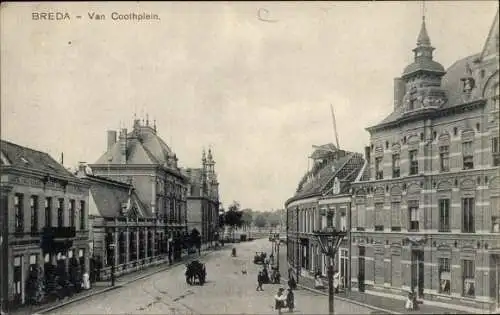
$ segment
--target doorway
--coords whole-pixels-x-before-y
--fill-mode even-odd
[[[22,269],[22,257],[17,255],[14,259],[13,281],[14,283],[14,301],[17,305],[21,305],[23,302],[23,283],[22,278],[23,280]]]
[[[358,259],[358,287],[360,292],[364,292],[365,290],[365,247],[363,246],[359,246],[358,248],[359,252]]]
[[[342,280],[342,288],[344,289],[348,288],[349,282],[349,273],[348,275],[349,269],[349,263],[348,250],[346,249],[340,249],[339,261],[340,269],[339,267],[340,276]]]
[[[423,250],[412,250],[411,271],[411,288],[415,288],[416,293],[419,298],[423,298],[424,292],[424,254]]]

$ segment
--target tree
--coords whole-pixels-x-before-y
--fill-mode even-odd
[[[255,226],[259,229],[260,232],[260,229],[266,226],[267,222],[266,218],[265,217],[263,214],[258,214],[255,219],[254,222]]]
[[[242,211],[238,210],[240,209],[240,205],[237,201],[233,201],[233,203],[228,207],[228,211],[225,213],[224,217],[224,221],[225,225],[230,227],[230,230],[233,236],[233,242],[235,237],[234,234],[236,228],[241,227],[243,223],[242,218]]]
[[[253,213],[252,209],[246,209],[242,210],[242,219],[243,227],[245,230],[250,228],[251,224],[253,220]]]

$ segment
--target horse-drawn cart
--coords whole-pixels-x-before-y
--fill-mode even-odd
[[[205,264],[202,263],[197,260],[195,260],[186,265],[186,270],[185,274],[186,278],[186,282],[190,285],[199,284],[199,285],[203,285],[206,281],[206,271]]]

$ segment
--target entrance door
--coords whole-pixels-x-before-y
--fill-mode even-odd
[[[14,268],[13,272],[14,290],[14,301],[17,305],[21,305],[22,303],[23,282],[22,279],[22,257],[20,256],[16,256],[18,257],[14,257]]]
[[[412,250],[411,273],[411,285],[415,290],[419,298],[423,298],[424,284],[424,254],[422,250]]]
[[[349,280],[349,276],[348,271],[349,273],[348,265],[349,267],[348,254],[348,250],[346,249],[340,249],[340,268],[339,270],[342,281],[342,286],[344,289],[348,287]]]
[[[363,246],[359,246],[358,265],[358,287],[360,292],[364,292],[365,290],[365,247]]]

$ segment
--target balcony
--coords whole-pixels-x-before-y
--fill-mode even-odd
[[[76,235],[76,228],[74,227],[44,227],[43,230],[43,236],[49,238],[59,238],[57,239],[63,238],[61,239],[74,238]]]

